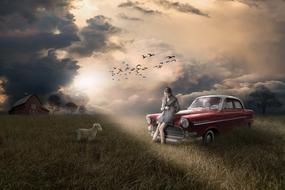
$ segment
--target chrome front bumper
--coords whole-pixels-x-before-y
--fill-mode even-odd
[[[196,132],[192,132],[184,131],[182,128],[178,127],[171,126],[167,126],[165,130],[165,137],[166,141],[177,142],[182,140],[186,140],[188,138],[192,138],[197,137],[197,133]],[[148,132],[149,132],[151,136],[153,136],[156,130],[157,126],[150,125],[149,127],[148,125]],[[158,136],[158,140],[160,138],[159,134]]]

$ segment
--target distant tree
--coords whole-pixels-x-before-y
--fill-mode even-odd
[[[71,112],[69,113],[74,113],[77,109],[78,107],[75,103],[71,102],[69,102],[65,104],[65,108]]]
[[[50,97],[49,95],[48,102],[49,106],[53,114],[55,111],[58,111],[60,106],[61,106],[61,98],[57,95],[51,95]]]
[[[249,103],[254,104],[254,106],[258,109],[260,109],[262,114],[265,115],[269,107],[281,107],[282,105],[282,103],[276,98],[275,94],[266,87],[264,86],[260,86],[253,92],[249,94],[250,100],[249,98]]]
[[[85,114],[87,110],[86,111],[86,107],[82,105],[83,106],[79,106],[79,113],[84,114]]]

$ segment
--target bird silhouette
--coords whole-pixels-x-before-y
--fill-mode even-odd
[[[141,69],[141,65],[139,64],[137,65],[136,66],[136,70],[140,70]]]
[[[131,78],[128,76],[138,76],[138,77],[143,79],[147,78],[145,74],[146,74],[147,71],[145,71],[151,69],[143,64],[137,64],[134,66],[132,66],[124,61],[121,61],[122,65],[120,66],[112,66],[112,69],[110,70],[109,71],[113,81],[122,81],[122,79],[128,80]],[[144,58],[155,56],[155,54],[151,53],[150,53],[143,55],[143,57]],[[162,66],[157,65],[157,68],[161,68]]]
[[[120,68],[118,68],[118,70],[117,74],[119,74],[124,71]]]
[[[142,55],[143,59],[145,59],[149,57],[155,56],[155,54],[153,53],[149,53]]]
[[[156,68],[160,68],[158,69],[162,68],[162,65],[157,65],[153,67]]]
[[[166,56],[167,59],[171,59],[176,57],[172,55],[173,56]]]

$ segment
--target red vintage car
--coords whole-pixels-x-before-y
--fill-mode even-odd
[[[177,142],[177,141],[185,139],[189,137],[203,137],[203,142],[206,144],[210,143],[214,141],[216,135],[225,133],[236,127],[250,127],[253,122],[253,111],[245,108],[243,102],[238,98],[232,96],[222,95],[210,95],[208,96],[202,96],[195,99],[187,110],[183,110],[177,113],[176,114],[174,121],[172,125],[168,125],[165,130],[165,136],[167,141]],[[157,119],[160,113],[154,114],[148,114],[146,117],[149,131],[152,137],[156,129],[157,125]]]

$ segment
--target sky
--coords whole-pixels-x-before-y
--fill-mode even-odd
[[[187,108],[194,98],[201,95],[216,94],[227,94],[244,98],[258,87],[262,85],[275,92],[280,101],[285,102],[285,64],[285,2],[281,0],[103,0],[44,0],[8,1],[2,0],[0,6],[0,109],[8,109],[13,102],[27,94],[36,93],[45,101],[51,94],[58,94],[66,101],[73,101],[80,105],[86,105],[87,109],[112,113],[122,113],[126,114],[159,112],[163,90],[166,86],[170,86],[179,100],[182,108]],[[122,75],[119,81],[113,80],[110,71],[114,67],[123,67],[125,63],[134,68],[138,63],[149,69],[144,71],[145,78],[131,75],[125,79]],[[153,68],[169,55],[176,55],[176,62],[166,63],[161,69]],[[141,55],[154,52],[155,56],[143,59]]]

